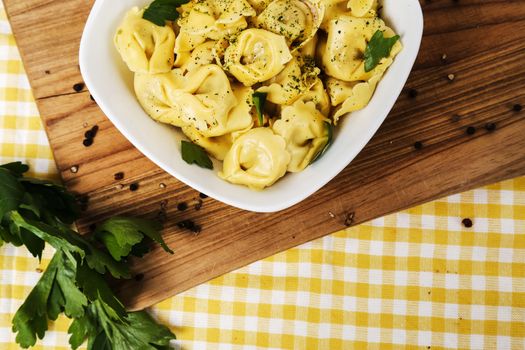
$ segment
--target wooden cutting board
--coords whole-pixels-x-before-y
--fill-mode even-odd
[[[119,292],[131,309],[142,308],[244,265],[343,228],[348,224],[355,224],[454,193],[525,174],[525,111],[519,112],[519,104],[525,105],[525,7],[523,0],[444,0],[422,1],[426,25],[421,51],[406,88],[378,133],[357,158],[336,178],[310,198],[288,210],[273,214],[257,214],[236,209],[207,198],[199,211],[194,209],[200,194],[174,179],[143,156],[120,134],[99,109],[86,89],[76,92],[72,86],[82,82],[77,57],[80,37],[93,0],[4,0],[61,175],[70,190],[90,197],[87,209],[78,224],[81,232],[88,232],[91,224],[113,215],[126,214],[165,219],[164,237],[175,252],[171,257],[157,249],[132,267],[141,278],[118,284]],[[189,218],[202,227],[202,232],[196,235],[179,228],[176,223]],[[83,146],[84,132],[96,124],[100,129],[93,145],[87,148]],[[119,182],[113,178],[116,172],[124,172],[125,178]],[[129,190],[130,183],[139,183],[139,189],[133,192]],[[184,212],[177,209],[179,203],[190,204]],[[497,130],[489,131],[485,126],[493,122]],[[78,166],[78,173],[70,172],[72,166]],[[422,149],[414,146],[421,141]]]

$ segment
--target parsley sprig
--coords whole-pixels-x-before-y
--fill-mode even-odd
[[[385,38],[383,31],[377,30],[372,37],[365,50],[364,56],[365,68],[365,72],[370,72],[380,63],[381,59],[388,57],[393,47],[400,37],[397,35],[389,38]]]
[[[259,126],[263,127],[264,121],[264,116],[263,114],[266,101],[267,97],[267,93],[263,92],[254,92],[252,97],[256,110],[258,117]]]
[[[152,241],[159,243],[168,253],[174,253],[166,246],[159,233],[158,223],[142,219],[119,217],[111,218],[100,225],[90,237],[81,236],[71,229],[71,225],[79,216],[80,212],[74,196],[62,187],[50,182],[24,177],[29,167],[19,162],[0,166],[0,245],[5,242],[19,246],[24,245],[33,256],[40,258],[46,242],[54,247],[56,251],[47,269],[13,318],[13,331],[17,333],[16,341],[23,349],[35,345],[37,338],[42,339],[48,328],[48,320],[56,320],[59,314],[63,313],[74,321],[69,328],[71,348],[76,349],[87,339],[88,350],[148,350],[169,349],[169,342],[176,337],[167,327],[158,324],[145,312],[127,312],[124,306],[111,289],[105,277],[106,273],[115,278],[130,278],[131,274],[126,263],[130,256],[142,256],[147,252]]]
[[[175,21],[179,16],[177,8],[184,4],[190,0],[155,0],[148,6],[144,12],[143,18],[159,26],[165,26],[166,21]]]
[[[213,169],[213,163],[206,152],[202,147],[191,142],[186,141],[182,140],[181,143],[181,154],[182,158],[186,163],[191,164],[195,164],[203,168],[209,169]]]

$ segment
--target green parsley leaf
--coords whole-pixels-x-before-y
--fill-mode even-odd
[[[173,253],[165,243],[159,233],[161,226],[158,222],[143,219],[133,218],[114,217],[105,222],[97,228],[94,235],[105,245],[109,252],[115,260],[120,261],[123,257],[127,257],[135,246],[143,241],[144,235],[156,241],[163,247],[166,252]]]
[[[256,108],[256,109],[258,116],[259,126],[263,126],[264,120],[263,116],[263,112],[267,97],[267,93],[261,92],[254,92],[252,96],[253,102]]]
[[[310,164],[314,163],[316,161],[322,157],[327,151],[329,149],[333,142],[333,126],[330,122],[325,122],[325,126],[327,130],[327,142],[325,146],[314,156]]]
[[[52,289],[58,268],[58,259],[53,258],[48,267],[25,301],[15,314],[12,322],[13,326],[12,328],[13,332],[17,332],[16,341],[22,348],[27,348],[35,344],[37,338],[42,339],[47,329],[47,302]]]
[[[380,60],[389,56],[392,48],[395,44],[400,38],[399,34],[390,38],[385,38],[382,31],[377,30],[372,37],[365,50],[364,56],[365,68],[365,72],[370,72],[379,64]]]
[[[143,18],[159,26],[165,26],[165,21],[175,21],[179,16],[179,14],[176,9],[190,0],[154,0],[148,7],[144,12]]]
[[[18,180],[13,173],[9,170],[4,168],[0,168],[0,222],[1,222],[5,214],[12,210],[16,210],[20,204],[24,196],[25,190],[20,184]]]
[[[23,217],[17,211],[12,211],[6,216],[11,225],[11,233],[18,233],[22,229],[28,230],[33,234],[52,245],[56,250],[61,250],[70,256],[74,253],[78,254],[83,258],[85,255],[85,250],[87,247],[83,245],[73,236],[66,235],[63,231],[47,224],[38,221],[28,220]]]
[[[80,236],[68,225],[79,217],[79,213],[75,198],[62,187],[49,182],[24,177],[27,167],[20,163],[11,163],[0,167],[0,244],[7,242],[17,245],[24,245],[34,256],[41,257],[45,242],[52,245],[56,251],[47,269],[13,318],[13,331],[17,333],[16,342],[25,349],[44,337],[49,320],[56,320],[61,312],[74,320],[69,330],[71,347],[75,349],[88,339],[88,350],[118,350],[167,349],[169,342],[175,336],[166,328],[159,325],[145,313],[128,313],[121,302],[112,291],[104,275],[108,273],[117,278],[131,278],[126,261],[130,254],[144,254],[152,241],[158,242],[166,251],[173,253],[166,245],[160,234],[161,225],[147,220],[119,217],[108,220],[100,226],[92,237]]]
[[[195,144],[183,140],[181,143],[181,154],[184,161],[189,164],[195,164],[203,168],[209,169],[213,169],[213,164],[211,160],[205,150],[201,147]]]
[[[54,220],[58,219],[60,221],[67,224],[72,224],[80,215],[80,208],[74,196],[68,192],[65,188],[48,181],[29,178],[24,178],[19,180],[27,192],[31,193],[32,200],[32,204],[43,209],[46,214],[47,215]]]
[[[96,271],[101,274],[108,272],[114,277],[119,279],[122,278],[127,279],[132,278],[128,267],[122,262],[118,262],[113,259],[110,255],[103,251],[98,250],[93,248],[90,254],[86,256],[86,262],[90,268]]]
[[[77,281],[79,285],[83,290],[87,298],[92,302],[99,301],[111,318],[117,320],[125,319],[126,313],[124,306],[111,290],[109,286],[102,275],[91,269],[85,265],[79,265],[77,271]]]
[[[18,161],[19,162],[14,162],[2,165],[0,167],[8,170],[14,175],[17,177],[20,177],[29,170],[29,166]]]
[[[88,340],[88,349],[98,350],[102,349],[119,350],[137,349],[138,350],[150,350],[169,349],[169,344],[170,340],[175,339],[175,335],[167,328],[156,323],[154,319],[145,311],[134,312],[128,313],[125,319],[120,321],[115,321],[107,314],[106,309],[100,301],[96,301],[89,306],[84,317],[76,320],[72,323],[68,331],[71,335],[70,339],[70,343],[73,349],[76,349],[86,337]]]

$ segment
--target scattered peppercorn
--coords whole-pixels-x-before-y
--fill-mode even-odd
[[[120,181],[120,180],[124,179],[124,172],[118,172],[114,174],[114,178],[116,181]]]
[[[199,197],[202,199],[205,199],[209,197],[207,195],[203,193],[199,193]]]
[[[187,203],[185,202],[181,202],[177,204],[177,209],[180,211],[185,211],[188,207]]]
[[[485,123],[485,128],[488,132],[492,132],[496,130],[496,124],[494,123],[487,123],[486,125]]]
[[[461,119],[460,115],[456,114],[452,116],[451,121],[453,122],[457,122]]]
[[[202,208],[203,202],[200,198],[195,205],[194,208],[196,211],[200,210]]]
[[[344,225],[348,227],[352,225],[354,221],[355,214],[354,212],[350,212],[345,215],[345,218]]]
[[[131,191],[137,191],[139,187],[139,184],[137,183],[131,183],[129,187]]]
[[[72,173],[77,173],[79,169],[79,166],[77,165],[75,165],[71,167],[70,170]]]
[[[522,111],[523,108],[521,104],[514,104],[513,107],[513,111],[518,112]]]
[[[99,129],[100,128],[96,125],[89,129],[91,130],[86,131],[84,135],[86,139],[92,139],[96,136]]]
[[[462,221],[462,224],[467,228],[469,228],[473,226],[473,224],[472,220],[468,218],[464,218]]]
[[[415,89],[412,88],[408,89],[408,94],[410,98],[416,98],[418,95],[418,91]]]
[[[201,226],[196,224],[191,220],[185,220],[178,222],[177,225],[180,229],[187,229],[193,232],[193,233],[197,233],[201,232]]]
[[[140,274],[136,274],[134,277],[135,281],[137,281],[137,282],[142,280],[144,278],[144,274],[142,273],[138,273]]]
[[[466,133],[469,135],[471,135],[475,134],[476,130],[476,128],[472,126],[470,126],[466,129]]]
[[[85,85],[84,83],[78,83],[74,85],[73,86],[74,91],[79,92],[80,92],[84,89]]]
[[[45,74],[48,75],[51,73],[50,70],[45,70]]]
[[[93,143],[93,138],[87,138],[83,140],[83,145],[86,147],[88,147],[92,145]]]
[[[414,144],[414,148],[417,150],[419,150],[423,148],[423,143],[420,141],[416,141]]]

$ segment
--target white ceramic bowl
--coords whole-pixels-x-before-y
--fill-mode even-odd
[[[288,174],[271,187],[261,192],[254,192],[245,187],[228,183],[220,179],[215,173],[221,168],[221,162],[214,162],[214,172],[184,163],[180,155],[180,141],[184,136],[173,128],[156,122],[149,118],[136,100],[133,89],[133,75],[122,61],[113,44],[113,37],[117,27],[128,10],[134,6],[145,6],[153,0],[96,0],[85,27],[80,47],[80,68],[87,86],[102,110],[131,143],[156,164],[181,181],[197,190],[225,203],[242,209],[259,212],[273,212],[288,208],[308,197],[327,183],[348,165],[372,138],[392,108],[408,77],[417,55],[422,37],[423,18],[419,0],[384,0],[382,13],[387,23],[400,35],[404,48],[387,71],[369,105],[364,109],[354,113],[338,126],[333,145],[323,157],[300,173]]]

